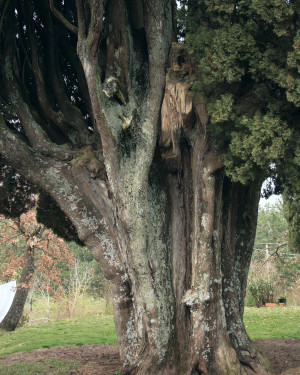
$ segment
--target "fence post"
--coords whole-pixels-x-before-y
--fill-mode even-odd
[[[269,275],[270,268],[269,261],[270,254],[269,253],[270,247],[269,249],[269,244],[266,244],[265,254],[266,260],[267,271],[267,275]]]

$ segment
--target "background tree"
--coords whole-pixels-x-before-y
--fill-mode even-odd
[[[34,238],[38,238],[42,233],[42,226],[37,224],[30,227],[30,229],[26,228],[26,224],[21,218],[24,214],[32,209],[36,203],[36,187],[32,185],[25,180],[9,166],[3,157],[0,157],[0,205],[1,219],[8,218],[7,223],[1,222],[1,234],[0,238],[1,248],[1,252],[0,257],[1,261],[1,267],[0,280],[5,282],[18,277],[19,279],[15,296],[9,311],[0,324],[0,328],[11,331],[16,328],[22,315],[34,272],[34,254],[35,242]],[[22,233],[25,241],[25,245],[21,251],[19,237]],[[22,270],[20,275],[17,271]],[[17,242],[19,246],[15,245]]]
[[[30,287],[34,284],[38,282],[38,288],[54,298],[59,297],[63,292],[62,284],[63,276],[63,268],[73,264],[73,255],[64,241],[42,225],[36,221],[36,209],[31,209],[13,221],[0,216],[1,221],[0,254],[0,282],[6,282],[17,278],[17,291],[10,309],[5,317],[0,324],[0,328],[10,331],[15,330],[22,315]]]
[[[53,293],[52,289],[54,280],[58,281],[61,271],[58,266],[60,262],[71,261],[71,256],[67,246],[50,231],[45,231],[45,227],[36,221],[36,206],[38,209],[40,222],[44,222],[47,216],[47,223],[52,225],[55,231],[68,240],[72,239],[79,240],[73,226],[53,201],[35,185],[31,184],[12,168],[3,157],[0,157],[0,191],[1,235],[0,239],[1,249],[0,259],[2,259],[0,280],[5,282],[14,278],[18,279],[17,291],[10,309],[1,323],[0,327],[7,330],[15,330],[22,315],[30,288],[33,284],[35,270],[37,267],[37,273],[45,275],[39,278],[42,283],[41,288]],[[62,249],[61,260],[55,253],[54,248]],[[49,264],[43,264],[47,258]],[[47,274],[47,282],[45,277]]]
[[[179,14],[181,21],[181,32],[190,48],[200,61],[200,68],[205,78],[195,82],[192,88],[206,93],[207,106],[210,116],[210,128],[216,144],[224,153],[227,172],[233,179],[244,183],[252,179],[257,172],[258,168],[269,169],[270,182],[264,191],[265,198],[274,193],[283,193],[285,208],[285,215],[289,225],[289,246],[299,253],[300,234],[299,209],[299,151],[300,147],[299,126],[299,92],[300,36],[298,20],[299,5],[297,1],[285,2],[262,2],[259,6],[256,1],[220,2],[211,4],[202,0],[200,6],[194,1],[182,1]]]
[[[297,183],[297,179],[295,178],[292,186],[286,187],[283,194],[284,204],[284,211],[285,217],[288,223],[288,242],[290,251],[297,253],[300,253],[300,216],[299,212],[300,204],[300,194],[299,183]]]
[[[265,245],[266,243],[281,244],[285,243],[287,249],[287,239],[288,225],[287,221],[284,216],[284,210],[283,201],[281,200],[272,205],[267,203],[265,206],[259,207],[258,213],[258,217],[256,234],[255,243],[262,243]]]
[[[282,199],[272,205],[267,203],[265,206],[260,206],[258,212],[258,218],[255,242],[254,251],[249,272],[247,289],[248,293],[246,303],[252,306],[261,306],[266,302],[277,302],[279,297],[283,295],[287,298],[289,304],[293,304],[297,305],[299,298],[296,296],[300,293],[298,288],[300,272],[299,271],[300,267],[299,258],[294,252],[293,248],[289,249],[288,236],[288,223],[284,215],[285,208]]]
[[[112,289],[116,327],[125,374],[220,374],[270,373],[266,362],[247,336],[242,320],[247,277],[253,247],[261,183],[268,173],[268,166],[275,162],[278,173],[284,175],[284,164],[297,169],[295,151],[299,137],[298,122],[299,114],[299,6],[296,2],[258,1],[183,1],[182,31],[193,56],[189,55],[184,46],[173,43],[170,54],[176,4],[169,0],[51,1],[2,0],[0,4],[0,75],[1,89],[0,149],[11,165],[28,179],[50,194],[74,225],[81,241],[91,249]]]

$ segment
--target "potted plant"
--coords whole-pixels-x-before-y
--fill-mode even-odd
[[[285,307],[287,302],[286,295],[281,295],[283,296],[280,296],[278,300],[279,304],[283,304]]]

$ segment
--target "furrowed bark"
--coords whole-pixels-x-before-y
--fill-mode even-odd
[[[162,131],[160,143],[166,165],[170,173],[181,172],[169,180],[173,205],[171,210],[173,265],[174,273],[173,282],[176,299],[176,307],[177,329],[181,356],[177,368],[178,374],[225,374],[268,373],[268,364],[251,342],[245,331],[242,319],[247,276],[255,232],[257,209],[261,179],[249,186],[232,183],[229,188],[221,157],[216,153],[211,145],[207,130],[208,117],[201,96],[190,92],[180,78],[184,76],[184,67],[177,67],[169,71],[164,102],[162,109]],[[186,55],[181,55],[186,67],[191,68],[192,62],[186,63]],[[178,61],[171,56],[171,61]]]
[[[11,124],[6,125],[1,115],[0,139],[1,153],[25,176],[50,193],[75,226],[82,241],[91,249],[112,288],[116,327],[123,365],[123,374],[155,375],[160,374],[192,375],[196,374],[215,375],[270,374],[265,361],[250,341],[243,324],[243,303],[256,223],[256,212],[259,196],[260,178],[248,187],[228,181],[222,158],[211,144],[208,129],[209,119],[201,93],[191,92],[189,83],[199,74],[196,62],[192,61],[182,46],[173,44],[167,77],[166,70],[172,34],[172,2],[167,0],[87,1],[76,0],[76,9],[72,14],[74,20],[77,16],[77,53],[85,78],[81,77],[81,85],[85,82],[90,101],[92,138],[84,136],[68,140],[72,160],[59,158],[44,151],[47,145],[43,143],[40,150],[32,134],[32,124],[37,127],[37,136],[41,134],[43,124],[20,111],[17,116],[31,146],[26,145],[13,133]],[[50,58],[46,67],[50,80],[42,69],[38,70],[40,49],[32,50],[37,69],[31,78],[45,90],[38,99],[52,95],[54,108],[62,112],[68,127],[78,133],[83,128],[87,133],[87,124],[78,108],[70,102],[65,91],[62,68],[56,55],[54,32],[65,25],[68,30],[61,34],[70,48],[75,45],[74,33],[70,34],[70,27],[61,16],[59,28],[51,16],[49,4],[43,0],[37,6],[50,32],[44,36],[48,49],[40,58]],[[109,92],[108,84],[113,82],[115,91]],[[10,98],[10,105],[13,109],[16,103]],[[69,60],[70,50],[63,56]],[[12,157],[16,148],[17,160]]]

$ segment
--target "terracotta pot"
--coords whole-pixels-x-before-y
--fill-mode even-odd
[[[265,307],[275,307],[278,305],[275,303],[267,303],[266,302]]]

